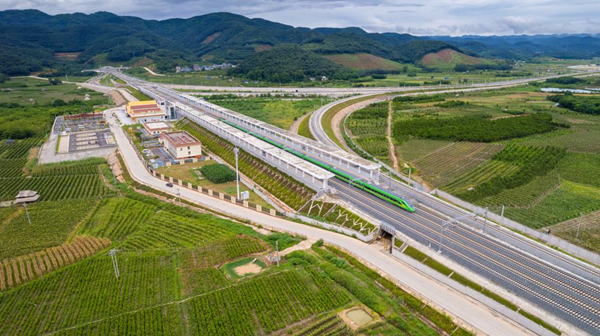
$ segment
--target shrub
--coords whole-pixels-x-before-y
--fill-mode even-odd
[[[233,181],[236,179],[236,173],[227,166],[223,164],[213,164],[211,165],[207,165],[200,168],[201,173],[210,181],[217,184]]]

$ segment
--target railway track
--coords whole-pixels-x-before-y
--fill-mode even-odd
[[[576,276],[563,272],[550,265],[536,261],[531,257],[522,255],[501,243],[467,228],[459,226],[444,235],[443,252],[459,263],[522,296],[591,334],[600,333],[600,287]],[[414,214],[407,213],[369,196],[338,181],[330,181],[332,185],[341,192],[342,196],[377,218],[396,227],[401,232],[426,245],[437,246],[443,218],[434,219],[429,217],[431,214],[419,208]]]

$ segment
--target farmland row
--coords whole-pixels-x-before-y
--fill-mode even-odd
[[[178,277],[173,265],[175,261],[173,256],[124,254],[118,256],[121,275],[119,279],[115,278],[111,258],[107,256],[100,256],[81,261],[0,296],[0,315],[3,319],[0,329],[0,335],[25,335],[49,333],[61,329],[119,314],[172,301],[178,298],[177,282]]]
[[[141,250],[164,249],[195,248],[199,242],[213,242],[228,237],[234,236],[236,234],[224,224],[224,220],[205,215],[200,218],[190,218],[168,213],[161,212],[155,215],[141,228],[129,237],[125,241],[120,247],[125,250]]]
[[[6,289],[14,287],[65,266],[92,255],[110,245],[110,240],[105,238],[85,237],[78,237],[72,242],[27,255],[20,256],[15,258],[3,260],[0,266],[0,290],[4,291]]]
[[[183,252],[180,268],[187,269],[195,269],[211,267],[244,256],[265,251],[267,247],[257,239],[252,237],[244,236],[234,236],[234,237],[222,239],[217,242],[205,244],[191,250]]]
[[[231,287],[194,298],[190,302],[191,314],[194,322],[193,329],[198,335],[254,335],[261,331],[267,334],[285,327],[285,326],[304,319],[312,315],[333,309],[349,301],[348,295],[333,284],[331,280],[318,275],[314,270],[306,269],[306,273],[298,271],[287,271],[259,278]]]
[[[157,210],[156,206],[143,203],[127,198],[109,198],[103,200],[101,205],[98,210],[81,228],[81,233],[102,237],[107,237],[114,241],[121,241],[146,223]]]
[[[28,155],[29,150],[34,147],[38,146],[41,142],[42,138],[28,138],[21,140],[17,140],[11,143],[9,143],[7,139],[0,143],[0,160],[15,159],[26,159]]]
[[[0,200],[7,200],[14,199],[15,195],[21,190],[36,190],[41,196],[40,200],[58,200],[91,197],[100,197],[112,194],[112,192],[103,182],[96,173],[95,175],[69,175],[63,176],[33,177],[29,178],[25,177],[0,178]]]
[[[495,154],[501,150],[503,146],[499,144],[471,143],[458,142],[440,149],[432,153],[413,162],[414,165],[418,167],[422,175],[436,185],[443,185],[482,164]]]

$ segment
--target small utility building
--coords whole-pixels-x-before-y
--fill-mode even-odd
[[[132,102],[128,103],[126,107],[127,113],[129,117],[133,119],[135,123],[143,123],[157,121],[165,121],[165,113],[158,105],[153,99],[148,101],[144,101]]]
[[[143,123],[144,128],[148,133],[149,135],[158,136],[163,133],[167,132],[171,130],[171,127],[166,123],[162,121],[158,121],[154,122]]]
[[[186,132],[179,131],[177,132],[171,132],[160,134],[159,140],[167,151],[176,159],[201,158],[202,154],[201,146],[201,142]]]

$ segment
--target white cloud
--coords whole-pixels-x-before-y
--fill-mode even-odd
[[[214,12],[231,12],[255,18],[262,18],[296,26],[315,27],[336,27],[359,26],[369,31],[382,32],[407,32],[423,35],[458,35],[471,34],[494,35],[521,34],[578,33],[600,33],[600,2],[591,0],[490,0],[432,0],[420,2],[412,0],[256,0],[223,0],[217,1],[203,0],[22,0],[0,0],[0,9],[19,9],[36,8],[51,14],[79,12],[89,13],[102,10],[122,15],[131,15],[151,19],[163,19],[175,17],[188,17]]]

